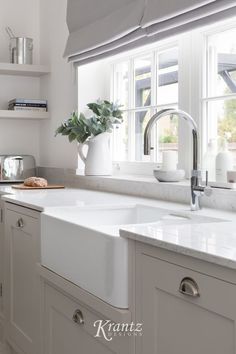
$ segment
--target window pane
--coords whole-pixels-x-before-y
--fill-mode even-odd
[[[130,60],[115,65],[114,72],[114,101],[118,99],[120,103],[124,105],[125,117],[125,121],[121,127],[114,132],[114,160],[143,162],[144,161],[161,162],[163,150],[178,150],[178,123],[174,116],[172,120],[168,117],[162,120],[152,132],[152,139],[153,149],[150,156],[143,155],[144,133],[147,124],[150,118],[154,113],[154,108],[147,108],[148,106],[161,105],[160,110],[164,106],[171,105],[176,107],[178,103],[178,47],[171,48],[157,52],[148,53],[138,57],[130,57]],[[152,67],[155,56],[157,59],[157,64],[156,68]],[[157,101],[154,97],[152,83],[157,94]],[[130,95],[130,86],[133,90]],[[133,67],[133,72],[128,71]]]
[[[236,29],[234,28],[208,37],[208,85],[207,92],[208,96],[214,96],[227,94],[232,93],[236,93]]]
[[[155,148],[156,152],[156,159],[158,162],[162,162],[162,152],[165,151],[170,150],[179,152],[178,151],[178,117],[174,115],[170,115],[172,116],[167,116],[161,119],[156,125],[156,144]]]
[[[115,64],[114,71],[114,95],[115,101],[117,101],[122,107],[124,109],[128,107],[128,98],[129,100],[128,93],[128,66],[129,68],[128,62],[123,62],[116,65]]]
[[[157,68],[157,104],[160,105],[160,104],[177,103],[178,101],[178,48],[174,48],[160,53],[158,56],[157,63],[158,67]]]
[[[150,161],[150,156],[145,156],[144,153],[144,132],[147,124],[150,118],[150,110],[145,110],[147,111],[137,112],[135,114],[135,151],[134,153],[135,157],[135,161]]]
[[[113,159],[116,161],[128,161],[128,114],[125,112],[123,115],[123,123],[122,123],[118,125],[114,128],[113,141]]]
[[[151,59],[148,55],[147,57],[143,57],[141,58],[135,59],[134,63],[135,81],[135,107],[151,106]]]
[[[220,141],[223,138],[227,140],[229,149],[233,154],[236,163],[236,99],[231,99],[229,100],[220,100],[216,101],[208,102],[207,106],[208,122],[208,140],[212,139],[221,138]]]
[[[144,142],[144,132],[147,124],[152,114],[149,110],[141,112],[136,112],[135,115],[135,161],[151,161],[162,162],[162,152],[167,150],[171,150],[178,151],[178,117],[173,115],[172,117],[168,116],[163,118],[159,121],[157,123],[153,130],[151,138],[153,150],[151,152],[151,156],[146,156],[143,154]]]

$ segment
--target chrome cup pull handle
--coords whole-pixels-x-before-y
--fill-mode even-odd
[[[17,227],[22,228],[24,227],[24,222],[22,218],[19,218],[17,221]]]
[[[187,277],[183,279],[182,280],[179,287],[179,292],[184,295],[186,295],[192,297],[199,297],[200,295],[199,288],[196,282],[191,278]]]
[[[80,325],[83,325],[84,323],[84,319],[83,314],[81,310],[77,309],[77,311],[76,309],[73,315],[73,318],[72,318],[74,322]]]

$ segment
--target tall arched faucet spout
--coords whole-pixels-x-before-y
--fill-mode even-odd
[[[175,115],[182,119],[186,121],[192,130],[193,144],[193,164],[191,180],[191,210],[200,210],[200,198],[206,190],[206,188],[201,185],[202,180],[201,175],[201,171],[197,168],[199,168],[198,163],[198,131],[197,126],[193,118],[189,114],[184,111],[178,109],[170,108],[161,110],[152,116],[147,125],[144,134],[144,155],[150,155],[151,148],[151,132],[154,125],[157,121],[166,116],[171,115]],[[209,187],[207,187],[208,195],[210,195]]]
[[[189,124],[192,129],[193,141],[193,170],[197,170],[198,168],[198,131],[197,126],[195,122],[191,116],[187,113],[181,110],[170,108],[168,109],[164,109],[158,112],[152,116],[148,123],[144,133],[144,155],[150,155],[151,147],[151,132],[154,125],[157,121],[166,116],[171,115],[175,115],[182,119],[184,119]]]

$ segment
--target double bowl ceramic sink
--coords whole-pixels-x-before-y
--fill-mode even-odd
[[[153,223],[153,226],[196,223],[205,223],[222,221],[217,219],[192,215],[190,213],[183,214],[161,208],[143,205],[127,205],[123,206],[101,206],[95,207],[91,206],[83,207],[59,207],[51,208],[42,214],[41,223],[41,264],[108,303],[119,308],[128,308],[128,241],[124,238],[120,237],[119,230],[128,225],[132,225]]]

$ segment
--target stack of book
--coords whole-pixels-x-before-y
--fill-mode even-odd
[[[20,111],[23,110],[34,111],[47,112],[47,102],[46,100],[32,99],[14,99],[8,102],[8,110]]]

